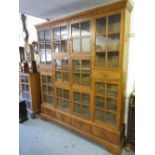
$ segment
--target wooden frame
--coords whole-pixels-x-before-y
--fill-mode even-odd
[[[124,139],[124,103],[123,99],[125,94],[126,83],[127,63],[128,40],[129,24],[129,15],[132,8],[128,1],[121,1],[101,7],[90,10],[71,16],[52,21],[38,25],[36,27],[38,31],[48,29],[46,28],[51,28],[52,32],[51,37],[51,45],[52,49],[51,51],[53,63],[49,68],[49,65],[41,65],[45,67],[41,70],[41,74],[49,74],[53,77],[54,85],[53,83],[54,91],[54,106],[52,106],[43,102],[42,107],[41,117],[46,120],[51,120],[61,124],[64,126],[103,145],[111,152],[114,154],[120,154]],[[119,63],[118,67],[113,67],[111,63],[109,67],[98,67],[95,65],[96,43],[96,19],[103,17],[106,17],[105,32],[106,39],[105,40],[105,62],[107,65],[108,59],[108,36],[111,36],[115,34],[108,33],[108,21],[112,15],[115,15],[120,13],[120,17],[118,38],[112,38],[110,43],[111,47],[119,47],[119,55],[118,57]],[[73,40],[72,33],[72,24],[85,22],[83,21],[90,21],[90,52],[82,52],[81,48],[81,35],[80,38],[80,52],[74,53],[72,45]],[[106,112],[110,112],[116,115],[116,121],[115,125],[103,121],[99,121],[95,119],[95,94],[95,83],[105,83],[105,92],[103,97],[105,105],[103,111],[105,111],[105,118],[106,116]],[[57,53],[53,52],[53,28],[58,27],[67,25],[68,35],[68,51],[63,53]],[[90,117],[87,118],[81,115],[75,114],[74,109],[74,92],[90,94]],[[68,83],[60,82],[56,80],[56,67],[54,62],[58,60],[65,60],[66,58],[68,61],[68,69],[69,79]],[[69,90],[70,98],[70,107],[69,111],[60,110],[57,105],[56,99],[58,99],[57,88]],[[85,59],[90,61],[90,86],[81,85],[82,77],[82,63]],[[77,60],[80,62],[78,71],[79,73],[80,84],[74,84],[73,78],[74,68],[73,62]],[[115,94],[115,89],[117,96],[113,97],[106,94],[110,93]],[[114,19],[115,29],[117,24]],[[116,48],[111,48],[113,52]],[[115,46],[111,43],[114,42]],[[97,101],[98,104],[101,101]]]

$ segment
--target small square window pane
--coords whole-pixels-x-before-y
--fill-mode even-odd
[[[99,94],[104,96],[105,94],[105,83],[96,82],[95,85],[95,90],[96,94]]]
[[[85,86],[90,86],[90,81],[91,83],[90,79],[90,75],[84,74],[82,74],[82,85]]]
[[[58,88],[57,89],[57,95],[58,97],[62,97],[62,89]]]
[[[119,52],[108,52],[107,66],[113,68],[119,67]]]
[[[84,36],[90,35],[90,21],[85,21],[81,23],[81,35]]]
[[[54,97],[53,96],[49,96],[49,102],[50,104],[54,104]]]
[[[63,102],[64,106],[64,110],[69,111],[70,107],[70,102],[68,100],[64,100],[64,104]]]
[[[72,24],[71,28],[72,30],[72,37],[75,37],[80,36],[79,25],[79,23],[75,23],[77,24]]]
[[[108,112],[106,112],[105,115],[105,122],[112,125],[116,125],[116,115],[112,113]]]
[[[79,85],[80,85],[80,74],[78,73],[74,73],[73,76],[73,83]]]
[[[48,103],[48,96],[47,95],[43,95],[43,101],[47,103]]]
[[[55,59],[56,70],[60,70],[61,72],[62,68],[62,60],[57,59],[56,61]]]
[[[61,40],[65,40],[68,39],[68,33],[67,26],[62,26],[61,29]]]
[[[64,60],[62,60],[63,69],[64,71],[68,71],[68,60],[66,59]]]
[[[62,81],[62,72],[58,72],[57,70],[56,75],[56,80],[58,81]]]
[[[120,45],[120,40],[119,35],[111,35],[113,36],[109,36],[108,39],[108,51],[119,51]]]
[[[103,36],[97,36],[96,39],[96,52],[104,52],[106,47],[106,38]]]
[[[47,94],[48,89],[46,85],[43,85],[43,94]]]
[[[106,32],[106,17],[102,18],[96,19],[96,34],[100,35],[104,35]]]
[[[103,97],[95,96],[95,107],[101,108],[104,109],[105,103],[105,101]]]
[[[63,109],[63,103],[62,99],[57,99],[58,101],[58,107],[59,109]]]
[[[96,67],[105,67],[105,57],[106,59],[105,53],[101,52],[103,53],[96,53],[95,59],[95,63]]]
[[[40,41],[44,41],[44,29],[43,31],[39,31],[39,39]]]
[[[80,40],[81,39],[77,38],[72,40],[73,44],[73,52],[80,52]]]
[[[90,52],[91,51],[90,48],[90,44],[91,46],[90,42],[90,38],[89,37],[87,38],[82,38],[82,52]]]
[[[90,60],[82,60],[82,73],[85,74],[90,74],[91,69],[91,65]]]
[[[82,106],[82,114],[87,117],[91,116],[90,115],[90,107],[84,106]]]
[[[77,113],[81,113],[81,109],[80,104],[78,104],[74,103],[74,111]]]
[[[104,122],[104,113],[106,112],[96,109],[95,110],[95,116],[96,120]]]
[[[117,100],[113,99],[107,99],[107,102],[106,107],[108,110],[117,111]]]
[[[69,90],[63,90],[63,94],[64,92],[63,97],[66,99],[70,99]]]
[[[53,94],[53,88],[50,86],[48,86],[48,94],[51,95]]]
[[[46,76],[44,75],[42,75],[42,83],[46,83]]]
[[[73,71],[77,73],[80,73],[80,60],[73,60]]]
[[[118,91],[118,85],[116,84],[107,84],[107,94],[108,96],[117,97],[118,93],[117,95]]]
[[[67,40],[62,40],[61,43],[61,52],[67,52]]]
[[[51,76],[47,76],[47,83],[50,85],[52,85],[52,77]]]
[[[74,92],[74,102],[80,102],[81,100],[81,94],[78,92]]]
[[[90,95],[88,94],[83,93],[82,96],[82,103],[85,104],[90,105]]]
[[[50,40],[50,30],[45,30],[45,40],[49,42]]]
[[[56,53],[61,52],[60,43],[61,42],[54,42],[54,52]]]
[[[60,40],[60,27],[55,28],[53,30],[54,36],[54,40]]]

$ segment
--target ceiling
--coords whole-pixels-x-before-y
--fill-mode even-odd
[[[92,8],[114,2],[118,1],[120,0],[19,0],[19,11],[22,13],[34,16],[45,19],[52,19],[64,16],[71,15],[71,14],[80,12]]]

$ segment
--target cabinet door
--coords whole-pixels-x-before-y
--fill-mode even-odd
[[[115,126],[116,126],[117,122],[118,103],[119,93],[119,84],[117,83],[111,83],[100,81],[96,82],[95,83],[95,91],[94,98],[95,112],[94,110],[95,118],[96,120],[101,122]]]

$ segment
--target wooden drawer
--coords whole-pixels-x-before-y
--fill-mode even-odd
[[[41,113],[45,113],[44,114],[46,113],[46,108],[45,107],[41,107]]]
[[[64,119],[63,117],[65,123],[70,124],[71,124],[71,117],[67,116],[64,115]]]
[[[77,128],[82,130],[86,132],[89,132],[90,134],[91,130],[91,126],[88,124],[79,120],[75,119],[72,120],[72,125]]]
[[[92,134],[98,137],[106,140],[110,142],[111,143],[118,145],[120,145],[120,135],[111,131],[106,130],[98,127],[92,126]]]
[[[59,121],[63,121],[63,115],[57,112],[55,114],[56,119],[61,120]]]

